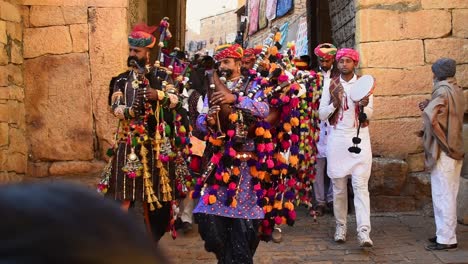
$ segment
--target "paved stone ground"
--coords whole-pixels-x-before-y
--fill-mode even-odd
[[[458,225],[457,233],[459,246],[458,250],[453,252],[429,252],[424,249],[426,239],[435,233],[434,224],[434,219],[416,212],[409,213],[373,214],[371,219],[372,227],[371,237],[374,242],[374,248],[367,250],[359,248],[356,237],[356,227],[354,215],[348,216],[348,241],[344,244],[337,244],[332,239],[334,231],[334,222],[331,216],[319,217],[317,223],[307,216],[304,209],[299,209],[298,218],[294,227],[283,227],[283,242],[278,244],[261,242],[255,256],[255,264],[291,264],[302,263],[307,264],[318,263],[322,264],[341,263],[435,263],[468,263],[468,226]],[[192,233],[185,235],[180,232],[178,238],[174,241],[167,233],[160,244],[164,251],[174,263],[188,264],[203,263],[211,264],[217,263],[214,255],[204,251],[203,243],[195,227]]]

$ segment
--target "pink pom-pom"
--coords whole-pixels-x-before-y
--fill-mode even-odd
[[[262,226],[267,227],[269,226],[269,220],[265,219],[262,221]]]
[[[203,183],[203,179],[201,178],[197,178],[197,185],[202,185]]]
[[[284,103],[289,103],[290,99],[290,97],[288,96],[282,96],[281,99]]]
[[[288,214],[289,218],[289,219],[294,220],[296,219],[296,215],[297,216],[295,211],[293,209],[291,212],[290,210]]]
[[[205,204],[209,204],[209,196],[207,195],[205,195],[201,198],[203,199],[203,203]]]
[[[265,78],[264,77],[261,81],[261,85],[267,85],[268,84],[268,80]]]
[[[278,187],[278,191],[280,192],[284,192],[284,191],[286,188],[287,187],[283,184],[279,184]]]
[[[263,143],[261,143],[257,145],[257,151],[260,152],[264,152],[265,150],[265,144]]]
[[[214,154],[211,159],[211,161],[212,163],[217,165],[218,164],[219,164],[221,156],[220,154]]]
[[[274,99],[270,99],[272,100],[270,101],[272,105],[274,105],[278,104],[278,100],[276,98],[272,98]]]
[[[270,169],[272,169],[274,167],[274,163],[273,160],[269,159],[265,162],[267,163],[267,167]]]
[[[281,83],[288,81],[288,76],[283,74],[278,77],[278,82]]]
[[[256,70],[252,69],[250,69],[249,72],[250,75],[256,75],[257,74]]]
[[[229,151],[229,156],[231,157],[235,157],[236,155],[236,151],[232,148],[230,148]]]
[[[268,196],[274,196],[275,194],[275,190],[272,188],[270,188],[267,193]]]
[[[297,108],[299,105],[299,98],[292,98],[290,101],[291,107],[293,108]]]
[[[215,173],[215,176],[216,180],[221,181],[222,179],[222,174],[220,173]]]
[[[269,142],[271,143],[267,143],[265,146],[265,150],[268,152],[273,151],[274,147],[273,143]]]
[[[233,138],[235,134],[235,131],[233,130],[229,130],[228,129],[227,134],[230,138]]]
[[[276,225],[280,225],[282,222],[282,218],[280,216],[276,216],[275,219],[275,223]]]
[[[220,186],[218,184],[214,184],[212,187],[213,190],[218,191]]]
[[[254,185],[254,190],[257,191],[261,189],[261,185],[258,183]]]
[[[282,147],[284,150],[289,149],[290,145],[289,141],[282,141],[281,143]]]
[[[295,143],[297,143],[299,140],[299,136],[296,134],[292,134],[290,137],[292,142]]]
[[[231,190],[235,190],[237,187],[236,183],[232,182],[231,182],[228,187],[230,191]]]
[[[288,184],[289,187],[293,187],[296,183],[296,181],[293,177],[292,179],[289,179]]]

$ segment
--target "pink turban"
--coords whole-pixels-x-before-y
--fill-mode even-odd
[[[343,57],[347,57],[352,59],[353,60],[357,63],[359,62],[359,54],[356,50],[349,48],[343,48],[339,50],[338,51],[336,55],[336,60],[338,61]]]

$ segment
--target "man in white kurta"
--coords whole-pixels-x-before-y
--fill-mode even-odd
[[[332,183],[327,189],[325,184],[326,154],[328,130],[329,124],[325,121],[321,121],[320,128],[319,140],[317,143],[317,149],[316,174],[315,180],[313,184],[314,191],[316,202],[315,212],[319,217],[327,210],[333,210],[333,194]],[[337,48],[333,45],[329,43],[319,44],[314,50],[314,53],[317,57],[319,66],[319,70],[322,74],[324,78],[323,83],[322,90],[328,90],[332,78],[339,76],[339,72],[334,65]]]
[[[360,103],[363,107],[368,119],[373,115],[373,95],[367,96],[357,103],[351,100],[349,95],[352,90],[360,88],[354,86],[358,77],[354,72],[359,60],[359,55],[356,50],[344,48],[338,51],[336,56],[340,76],[333,79],[328,89],[324,89],[319,109],[320,120],[327,120],[330,124],[327,146],[327,159],[328,163],[327,172],[333,183],[334,211],[336,222],[336,230],[334,238],[336,242],[345,242],[347,227],[347,177],[351,176],[354,193],[354,203],[356,214],[358,240],[361,247],[372,247],[373,243],[369,236],[371,230],[370,217],[370,207],[368,183],[371,172],[372,156],[369,132],[367,125],[361,126],[360,133],[361,142],[359,146],[362,149],[360,153],[352,153],[347,150],[353,145],[352,138],[356,136],[358,124],[356,110]]]

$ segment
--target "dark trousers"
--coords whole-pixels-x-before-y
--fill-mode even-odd
[[[218,264],[253,264],[253,257],[260,241],[258,234],[258,231],[260,220],[254,219],[240,219],[197,213],[199,214],[193,214],[198,225],[198,229],[202,239],[205,241],[205,249],[209,252],[213,252],[216,256],[218,260]]]

